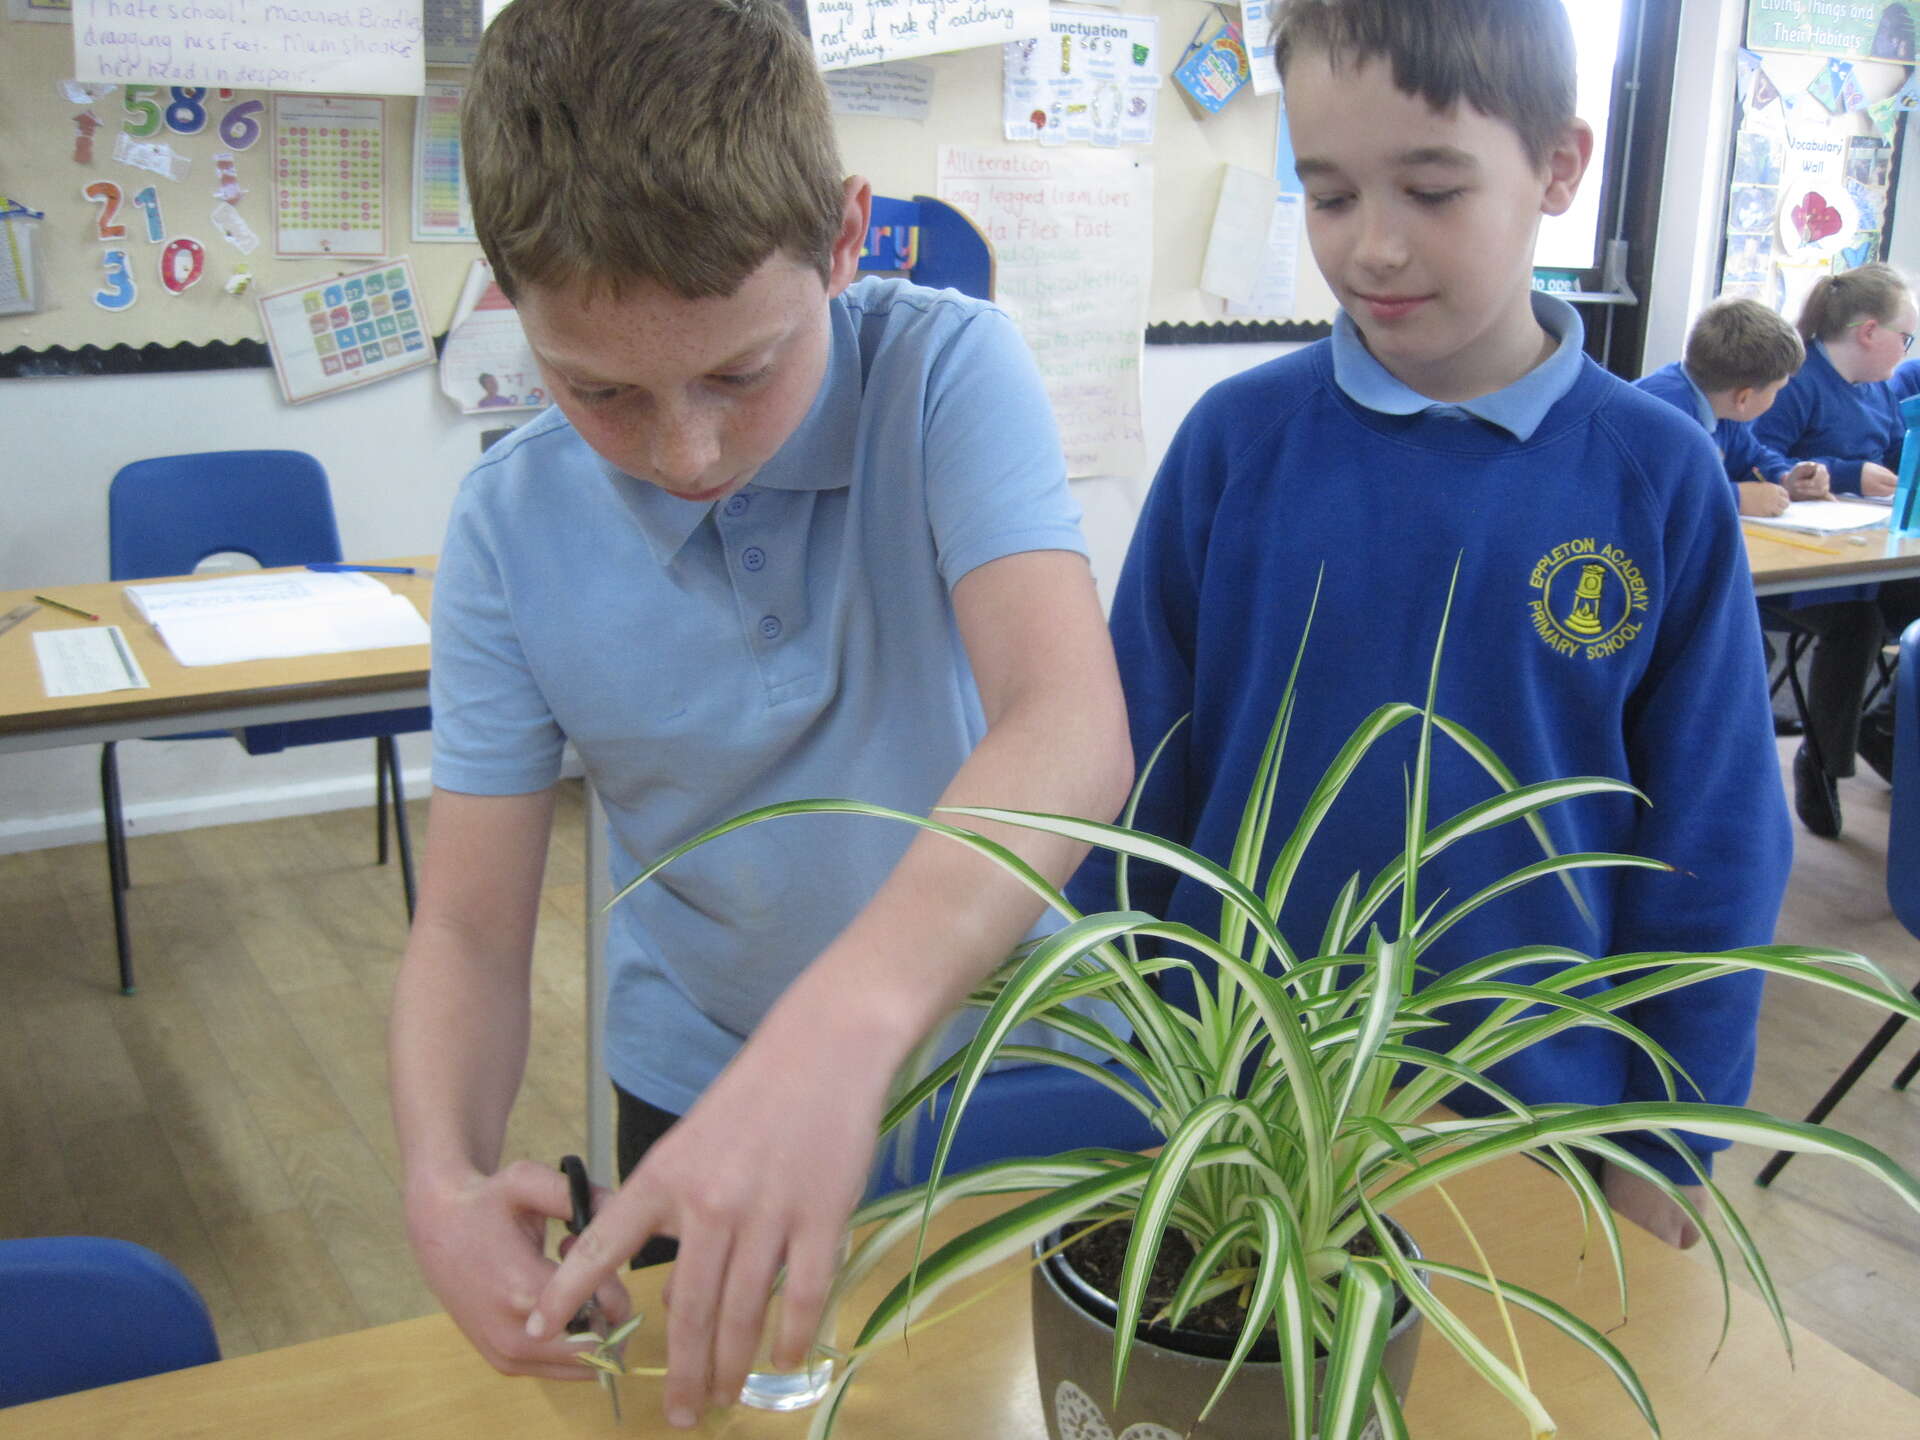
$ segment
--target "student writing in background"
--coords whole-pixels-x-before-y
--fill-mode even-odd
[[[1718,457],[1700,426],[1586,359],[1577,312],[1530,287],[1538,225],[1571,206],[1591,152],[1591,130],[1575,117],[1573,38],[1559,0],[1290,0],[1274,32],[1313,256],[1341,305],[1332,337],[1216,385],[1185,419],[1144,504],[1111,616],[1137,754],[1146,754],[1188,712],[1148,781],[1136,822],[1225,862],[1283,688],[1313,611],[1273,814],[1297,815],[1337,749],[1376,705],[1423,698],[1451,572],[1459,568],[1436,705],[1504,756],[1522,783],[1585,773],[1629,779],[1654,803],[1596,798],[1554,814],[1560,849],[1638,852],[1670,862],[1672,873],[1622,872],[1587,890],[1598,932],[1558,886],[1522,886],[1439,937],[1421,959],[1440,971],[1519,944],[1562,944],[1583,954],[1768,943],[1787,875],[1791,837],[1774,765],[1760,638],[1738,529]],[[1418,740],[1409,725],[1367,754],[1306,854],[1281,915],[1282,932],[1316,938],[1350,875],[1372,876],[1404,847],[1404,781]],[[1739,1103],[1750,1086],[1760,981],[1743,975],[1631,1006],[1626,1017],[1663,1043],[1710,1101]],[[1618,1035],[1584,1026],[1491,1070],[1524,1101],[1601,1104],[1665,1096],[1660,1072]],[[1420,896],[1468,896],[1540,855],[1525,827],[1506,827],[1436,856]],[[1629,1169],[1605,1166],[1604,1190],[1617,1210],[1680,1246],[1698,1238],[1677,1206]],[[1129,877],[1135,907],[1203,926],[1218,918],[1218,900],[1192,881],[1135,863]],[[1481,767],[1459,749],[1435,745],[1433,822],[1492,793]],[[1653,1137],[1628,1135],[1620,1143],[1675,1182],[1695,1183],[1694,1169]],[[1098,851],[1074,878],[1080,907],[1112,905],[1113,864]],[[1455,1044],[1486,1012],[1463,1004],[1413,1044]],[[1449,1103],[1477,1115],[1495,1103],[1465,1087]],[[1687,1138],[1703,1167],[1719,1142]]]
[[[438,568],[434,613],[434,789],[419,908],[393,999],[391,1073],[410,1239],[428,1281],[483,1357],[508,1373],[585,1379],[563,1325],[596,1292],[616,1323],[628,1307],[613,1270],[659,1236],[679,1241],[665,1315],[667,1420],[683,1428],[739,1394],[777,1270],[787,1269],[775,1363],[797,1369],[812,1338],[849,1216],[865,1185],[885,1096],[900,1062],[1033,927],[1042,908],[1018,883],[944,839],[848,817],[780,820],[695,851],[610,917],[607,1043],[624,1177],[557,1268],[541,1253],[546,1220],[569,1214],[566,1181],[542,1163],[502,1164],[503,1134],[527,1054],[530,950],[563,746],[571,741],[609,813],[614,880],[731,814],[779,800],[847,793],[913,812],[965,801],[1111,818],[1132,773],[1118,684],[1046,394],[1012,322],[988,304],[894,280],[856,280],[870,189],[843,171],[814,54],[779,0],[515,0],[485,32],[465,103],[464,138],[475,225],[499,283],[513,301],[555,406],[494,446],[461,486]],[[1080,848],[1012,830],[999,838],[1058,880],[1072,871]]]
[[[1749,422],[1766,412],[1805,358],[1799,333],[1780,316],[1750,298],[1716,301],[1703,310],[1688,334],[1683,361],[1664,366],[1636,382],[1637,387],[1693,416],[1713,435],[1743,515],[1777,516],[1794,500],[1823,499],[1829,495],[1829,475],[1819,461],[1802,461],[1768,472],[1761,467],[1765,457],[1753,438]]]
[[[1891,266],[1875,263],[1819,279],[1808,293],[1796,325],[1808,349],[1806,362],[1752,429],[1766,474],[1800,459],[1825,463],[1835,492],[1884,498],[1894,492],[1904,431],[1897,403],[1920,389],[1920,366],[1901,363],[1920,324],[1920,312],[1907,282]],[[1863,725],[1860,709],[1874,660],[1889,631],[1895,635],[1920,614],[1920,579],[1800,593],[1776,602],[1791,614],[1792,623],[1816,634],[1807,685],[1810,735],[1793,757],[1794,804],[1802,823],[1816,836],[1838,837],[1843,819],[1836,781],[1854,774],[1856,752],[1890,781],[1893,751],[1891,698]]]

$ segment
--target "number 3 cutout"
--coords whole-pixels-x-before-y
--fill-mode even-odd
[[[108,288],[95,292],[94,303],[108,311],[122,311],[132,306],[137,298],[137,287],[132,277],[126,250],[110,249],[102,252]]]

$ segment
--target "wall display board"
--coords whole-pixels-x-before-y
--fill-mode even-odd
[[[348,99],[349,109],[379,112],[373,135],[384,158],[377,191],[385,232],[371,251],[355,241],[311,245],[307,256],[276,255],[274,114],[277,102],[312,105],[311,98],[255,90],[72,82],[73,38],[70,26],[0,22],[0,130],[10,142],[0,162],[0,192],[44,214],[38,225],[38,310],[0,318],[0,374],[79,373],[270,363],[255,299],[403,253],[410,253],[423,318],[431,333],[445,328],[478,246],[472,243],[409,244],[415,98],[398,96]]]

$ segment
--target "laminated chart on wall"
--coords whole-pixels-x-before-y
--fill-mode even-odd
[[[1062,6],[1052,9],[1046,35],[1005,45],[1003,52],[1003,131],[1007,141],[1039,140],[1043,144],[1089,143],[1105,147],[1152,144],[1160,77],[1157,18]]]
[[[475,59],[485,19],[481,0],[424,0],[423,17],[426,64],[470,66]]]
[[[381,256],[386,253],[384,182],[385,170],[384,101],[373,97],[277,96],[273,98],[274,246],[278,256]]]
[[[471,241],[476,239],[462,163],[460,120],[465,87],[457,84],[430,83],[417,105],[415,114],[412,181],[412,234],[415,241]]]
[[[406,256],[260,297],[259,310],[284,397],[290,405],[382,380],[435,361],[432,337],[418,304],[414,278]]]
[[[8,19],[59,23],[71,23],[73,0],[7,0],[6,14]]]
[[[1146,462],[1141,416],[1140,369],[1152,263],[1153,181],[1151,165],[1125,152],[1079,149],[941,147],[937,197],[965,212],[993,244],[997,261],[995,301],[1016,321],[1039,366],[1059,427],[1071,477],[1139,474]]]
[[[822,70],[833,70],[1038,37],[1047,31],[1048,0],[997,0],[989,5],[975,0],[806,0],[807,21],[816,56]]]
[[[421,0],[355,0],[350,4],[263,4],[253,0],[206,0],[202,3],[158,3],[154,0],[76,0],[73,9],[74,75],[81,80],[281,91],[416,95],[424,84],[425,47]]]

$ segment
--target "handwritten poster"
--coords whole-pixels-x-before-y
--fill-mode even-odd
[[[1003,131],[1009,141],[1038,140],[1043,144],[1088,143],[1105,147],[1152,144],[1160,76],[1157,18],[1059,8],[1053,12],[1045,38],[1010,43],[1003,47]]]
[[[1047,32],[1048,0],[806,0],[809,27],[817,60],[824,71],[1037,37]]]
[[[425,51],[421,0],[354,0],[353,4],[272,5],[250,0],[203,0],[190,4],[135,0],[73,0],[75,75],[80,80],[190,87],[239,87],[280,91],[420,94],[423,88]]]
[[[1145,466],[1140,397],[1141,360],[1152,256],[1152,170],[1127,152],[1023,148],[979,149],[941,146],[937,196],[967,213],[993,244],[997,260],[996,301],[1015,319],[1035,356],[1059,422],[1071,476],[1137,475]]]
[[[931,105],[934,72],[931,66],[904,62],[827,72],[825,78],[833,112],[838,115],[861,115],[906,119],[924,124]]]
[[[275,253],[281,256],[382,256],[386,253],[384,214],[384,101],[374,98],[273,96],[274,231]]]

